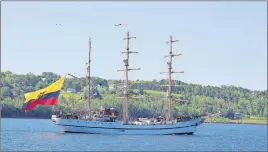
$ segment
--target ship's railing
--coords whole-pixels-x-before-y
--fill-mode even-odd
[[[66,114],[57,114],[53,116],[57,118],[68,119],[78,119],[80,118],[76,115]]]
[[[189,121],[199,118],[201,117],[199,116],[195,116],[189,117],[191,116],[186,116],[184,117],[178,117],[177,120],[178,122]]]
[[[177,121],[163,122],[144,122],[135,121],[127,123],[130,125],[163,125],[176,124]]]

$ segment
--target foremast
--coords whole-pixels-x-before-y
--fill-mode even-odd
[[[130,37],[130,35],[128,31],[127,33],[127,37],[122,40],[127,40],[127,41],[126,51],[121,53],[123,54],[126,54],[126,58],[123,60],[125,68],[122,70],[116,70],[119,71],[123,71],[125,75],[125,79],[123,84],[124,86],[124,97],[120,97],[118,98],[123,98],[123,104],[122,102],[123,110],[123,124],[128,124],[129,117],[128,114],[128,102],[130,98],[138,98],[136,97],[130,97],[129,92],[129,85],[130,85],[128,77],[128,72],[131,70],[140,70],[140,68],[132,69],[134,68],[129,68],[129,55],[133,53],[139,53],[136,51],[130,51],[129,47],[129,43],[130,39],[136,39],[136,37]]]
[[[173,116],[172,112],[173,114],[172,107],[172,98],[173,100],[172,93],[172,87],[175,86],[185,86],[183,85],[176,85],[172,84],[172,74],[177,73],[184,73],[184,71],[178,72],[172,71],[172,61],[173,57],[183,55],[181,54],[174,54],[172,48],[173,50],[172,45],[173,43],[178,42],[178,40],[174,40],[173,41],[172,36],[171,34],[169,42],[165,42],[168,44],[170,44],[170,46],[169,55],[166,55],[165,58],[169,57],[169,61],[167,62],[168,66],[168,72],[162,72],[159,74],[167,73],[168,75],[168,85],[163,85],[161,86],[166,86],[168,87],[167,92],[167,105],[168,113],[167,111],[166,121],[170,121],[173,120]]]
[[[89,52],[88,61],[88,68],[87,66],[88,75],[87,80],[88,78],[88,88],[89,86],[88,93],[88,101],[87,105],[88,115],[88,119],[91,119],[92,118],[91,113],[91,77],[90,73],[91,74],[90,72],[91,68],[90,70],[91,56],[91,38],[89,38],[89,50],[88,54]]]

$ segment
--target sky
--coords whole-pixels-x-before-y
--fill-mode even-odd
[[[165,42],[169,40],[170,35],[180,41],[173,46],[174,53],[182,53],[183,55],[173,59],[173,71],[186,71],[182,75],[174,74],[172,78],[188,83],[217,86],[226,85],[233,85],[254,90],[263,90],[267,89],[267,8],[266,2],[207,2],[202,2],[2,2],[2,10],[1,34],[2,40],[1,53],[1,67],[2,71],[8,70],[18,74],[52,72],[63,75],[71,73],[77,76],[85,76],[88,57],[88,38],[92,38],[92,52],[91,75],[107,79],[123,79],[123,73],[116,71],[123,68],[123,60],[125,56],[120,53],[126,48],[126,41],[121,40],[126,36],[128,30],[131,36],[138,37],[130,42],[130,50],[139,51],[139,54],[130,54],[130,68],[141,68],[141,71],[131,71],[129,75],[131,80],[143,80],[164,79],[168,77],[159,73],[167,71],[167,60],[163,57],[168,54],[169,47]],[[120,23],[129,25],[122,27],[113,26]]]

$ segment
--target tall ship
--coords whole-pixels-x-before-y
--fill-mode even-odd
[[[57,114],[53,114],[51,119],[54,124],[60,127],[67,133],[78,133],[101,134],[108,134],[112,135],[116,134],[135,135],[160,135],[183,134],[192,135],[196,130],[199,125],[203,123],[204,119],[201,117],[197,117],[186,120],[182,120],[173,117],[172,106],[172,101],[175,100],[172,96],[172,87],[184,87],[180,85],[174,85],[172,82],[172,73],[184,73],[182,72],[176,72],[172,70],[172,61],[173,57],[182,55],[173,53],[172,48],[172,44],[178,40],[173,40],[171,35],[169,42],[167,42],[170,46],[169,54],[165,57],[169,59],[167,63],[168,67],[168,72],[161,72],[161,74],[164,73],[168,74],[168,84],[163,86],[167,87],[167,94],[166,98],[167,106],[167,115],[154,118],[140,118],[134,121],[129,119],[129,106],[128,104],[130,99],[140,98],[138,97],[133,97],[129,92],[129,86],[131,85],[131,81],[129,81],[129,71],[134,70],[140,70],[140,68],[134,69],[129,67],[129,62],[130,54],[137,53],[139,52],[130,51],[129,46],[129,40],[137,37],[130,37],[130,35],[128,31],[125,39],[127,42],[126,50],[122,53],[126,55],[125,59],[123,60],[124,64],[124,69],[118,71],[124,72],[123,92],[123,96],[118,98],[123,99],[122,104],[122,119],[119,120],[118,113],[115,109],[109,108],[101,107],[99,111],[96,113],[92,111],[91,86],[91,75],[90,71],[91,55],[91,39],[89,39],[89,46],[88,71],[88,87],[89,85],[88,95],[87,110],[86,115],[82,116],[66,115]]]

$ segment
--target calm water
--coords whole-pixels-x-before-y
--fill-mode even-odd
[[[163,136],[155,135],[140,136],[136,135],[103,135],[81,134],[70,134],[64,133],[56,126],[54,126],[50,120],[24,119],[2,119],[1,138],[2,151],[8,150],[17,151],[15,150],[26,151],[58,151],[62,150],[69,151],[117,151],[189,151],[217,151],[221,150],[230,151],[266,151],[267,147],[266,140],[267,142],[267,125],[222,124],[203,124],[198,128],[196,133],[192,136],[182,135],[177,136],[173,135],[167,135]]]

